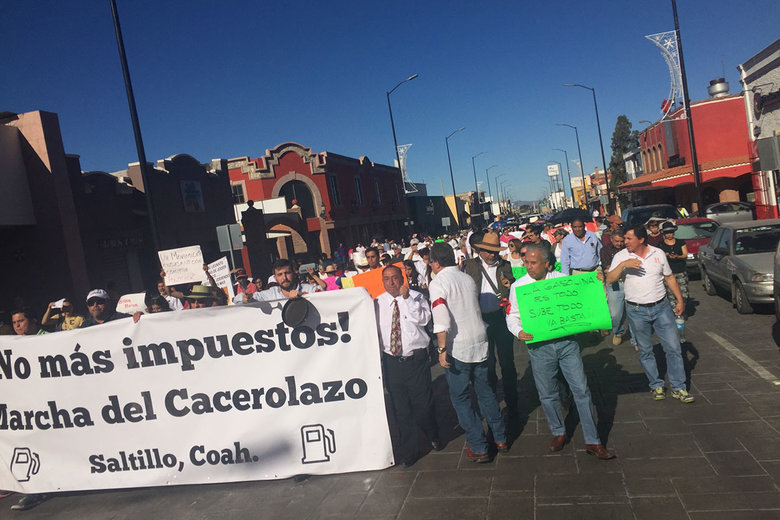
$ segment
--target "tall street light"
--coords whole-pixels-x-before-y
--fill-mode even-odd
[[[600,125],[598,108],[596,99],[595,88],[590,87],[580,84],[565,84],[566,87],[578,87],[586,89],[592,92],[596,116],[598,134],[600,145],[602,161],[607,188],[607,207],[611,206],[612,201],[609,178],[605,161],[604,149]]]
[[[508,180],[502,181],[501,186],[501,193],[503,194],[503,198],[506,199],[506,192],[504,186],[509,184],[511,181],[511,179],[506,179]]]
[[[691,154],[694,184],[697,200],[697,212],[700,216],[704,216],[703,197],[701,187],[700,174],[696,149],[688,89],[679,25],[676,2],[675,0],[671,0],[673,12],[676,39],[682,83],[684,111],[685,111]]]
[[[483,151],[471,157],[472,162],[473,172],[475,184],[475,199],[478,204],[479,200],[479,191],[476,174],[475,165],[475,158],[487,153]]]
[[[563,152],[565,156],[565,161],[567,165],[567,175],[569,179],[571,198],[572,196],[572,201],[573,207],[576,202],[574,196],[573,187],[571,183],[571,177],[567,151],[564,149],[557,148],[553,148],[553,150]]]
[[[155,250],[160,250],[160,245],[153,202],[148,168],[132,86],[124,45],[117,8],[115,0],[110,0],[110,4],[114,25],[120,60],[131,117],[131,122],[133,129],[142,181],[144,188],[147,211],[150,224],[150,229]]]
[[[488,185],[489,195],[492,202],[492,192],[490,184],[489,176],[488,174],[489,170],[498,166],[499,165],[495,164],[485,169],[485,172]]]
[[[471,157],[474,177],[475,187],[474,208],[477,208],[477,213],[481,213],[480,212],[479,189],[477,181],[475,166],[475,158],[487,153],[483,151]]]
[[[578,135],[578,131],[577,127],[569,124],[563,123],[556,123],[557,126],[565,126],[574,129],[575,133],[578,150],[579,160],[579,165],[580,169],[582,186],[584,203],[587,209],[587,198],[586,187],[584,177],[583,165],[582,161],[580,145]]]
[[[494,176],[494,185],[496,186],[497,192],[497,198],[499,203],[499,207],[500,209],[501,194],[500,196],[499,188],[498,179],[507,175],[508,174],[505,173]]]
[[[465,127],[461,127],[448,135],[445,139],[445,143],[447,152],[449,168],[451,179],[453,194],[454,198],[456,193],[455,189],[453,172],[451,162],[450,152],[448,144],[448,140],[455,134],[461,131],[465,130]]]
[[[405,195],[407,192],[406,185],[406,181],[403,176],[403,172],[401,169],[401,165],[400,156],[398,150],[397,139],[394,125],[394,121],[392,111],[390,100],[390,95],[401,85],[418,77],[418,74],[415,74],[398,83],[394,88],[386,92],[388,107],[389,111],[394,142],[395,148],[395,153],[397,161],[397,166],[401,172],[402,176],[403,189]]]

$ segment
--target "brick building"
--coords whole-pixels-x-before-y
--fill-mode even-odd
[[[372,237],[387,237],[399,238],[407,233],[408,221],[401,176],[399,168],[373,163],[366,156],[356,159],[329,152],[313,153],[310,148],[291,142],[286,142],[266,151],[264,155],[256,158],[242,157],[230,159],[227,164],[235,204],[284,197],[289,213],[296,213],[301,221],[298,225],[291,224],[288,216],[270,213],[265,215],[267,232],[285,234],[276,238],[278,256],[313,259],[323,255],[330,257],[340,241],[350,247],[358,242],[369,243]]]
[[[709,90],[712,98],[691,103],[691,109],[699,166],[703,200],[705,205],[721,201],[752,201],[754,191],[751,176],[752,169],[749,157],[749,142],[743,97],[739,95],[728,95],[728,84],[721,79],[711,82]],[[679,107],[670,113],[667,118],[654,123],[640,133],[640,151],[644,173],[621,185],[621,190],[633,192],[634,199],[639,205],[659,203],[681,204],[690,209],[696,210],[696,198],[693,181],[692,165],[686,119],[683,108]]]

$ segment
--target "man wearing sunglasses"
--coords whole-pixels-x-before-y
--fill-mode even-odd
[[[95,289],[90,291],[86,299],[89,316],[85,321],[84,327],[88,327],[119,319],[132,317],[130,315],[122,313],[116,311],[115,307],[115,303],[111,301],[108,293],[102,289]]]

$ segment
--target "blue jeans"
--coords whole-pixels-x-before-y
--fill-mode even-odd
[[[586,444],[601,444],[596,428],[591,397],[583,367],[579,346],[575,341],[564,338],[536,344],[528,345],[532,371],[542,407],[547,419],[552,434],[558,436],[566,433],[559,395],[559,384],[556,375],[559,367],[572,392],[580,419]]]
[[[473,384],[480,410],[493,434],[496,443],[503,443],[507,441],[504,424],[495,395],[489,386],[487,377],[488,369],[487,361],[476,363],[465,363],[453,358],[449,358],[450,368],[445,370],[451,402],[456,412],[460,425],[464,429],[466,440],[473,453],[487,453],[488,449],[487,441],[481,420],[472,407],[469,381]]]
[[[686,380],[680,345],[680,341],[674,315],[665,297],[660,303],[649,307],[643,307],[626,302],[626,312],[631,331],[636,340],[641,364],[649,381],[649,385],[651,389],[664,386],[664,381],[660,378],[653,349],[652,336],[653,329],[660,340],[664,351],[667,364],[667,372],[670,384],[673,390],[686,389]]]
[[[621,280],[612,284],[606,284],[606,295],[612,323],[612,331],[615,336],[622,336],[625,334],[626,325],[624,320],[625,314],[625,299],[623,283]],[[613,289],[614,285],[618,289]]]

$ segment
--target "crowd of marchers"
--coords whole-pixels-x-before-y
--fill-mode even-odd
[[[249,278],[242,267],[231,271],[234,296],[232,303],[203,264],[205,283],[167,286],[163,270],[155,287],[145,292],[146,313],[179,312],[195,308],[299,298],[308,293],[337,290],[353,286],[345,280],[366,271],[380,270],[384,292],[374,300],[385,386],[392,405],[392,423],[398,427],[397,460],[405,466],[413,465],[422,454],[420,446],[427,444],[437,451],[443,448],[435,413],[430,367],[437,362],[445,371],[451,405],[465,434],[467,458],[483,464],[511,448],[506,425],[518,418],[518,379],[514,356],[514,341],[528,350],[534,382],[552,437],[548,450],[558,452],[569,442],[561,405],[575,404],[588,453],[604,461],[615,457],[601,441],[577,335],[537,342],[524,328],[514,295],[516,287],[558,277],[594,271],[604,287],[613,329],[591,332],[611,337],[615,346],[630,337],[646,375],[652,399],[662,400],[668,395],[656,363],[651,336],[655,332],[664,350],[671,396],[686,404],[695,401],[687,390],[681,351],[682,335],[688,292],[685,243],[674,238],[675,222],[659,219],[625,229],[617,215],[591,222],[578,219],[557,227],[543,221],[521,226],[496,226],[437,237],[415,235],[398,241],[376,239],[347,248],[341,242],[333,254],[308,267],[287,259],[276,260],[269,279]],[[117,296],[97,287],[80,300],[64,298],[49,304],[41,314],[23,306],[0,316],[0,334],[33,335],[94,326],[119,319],[142,320],[142,312],[130,315],[115,311]],[[26,495],[11,509],[29,509],[46,499],[46,495]],[[78,312],[83,300],[87,313]],[[472,391],[479,411],[473,409]]]

